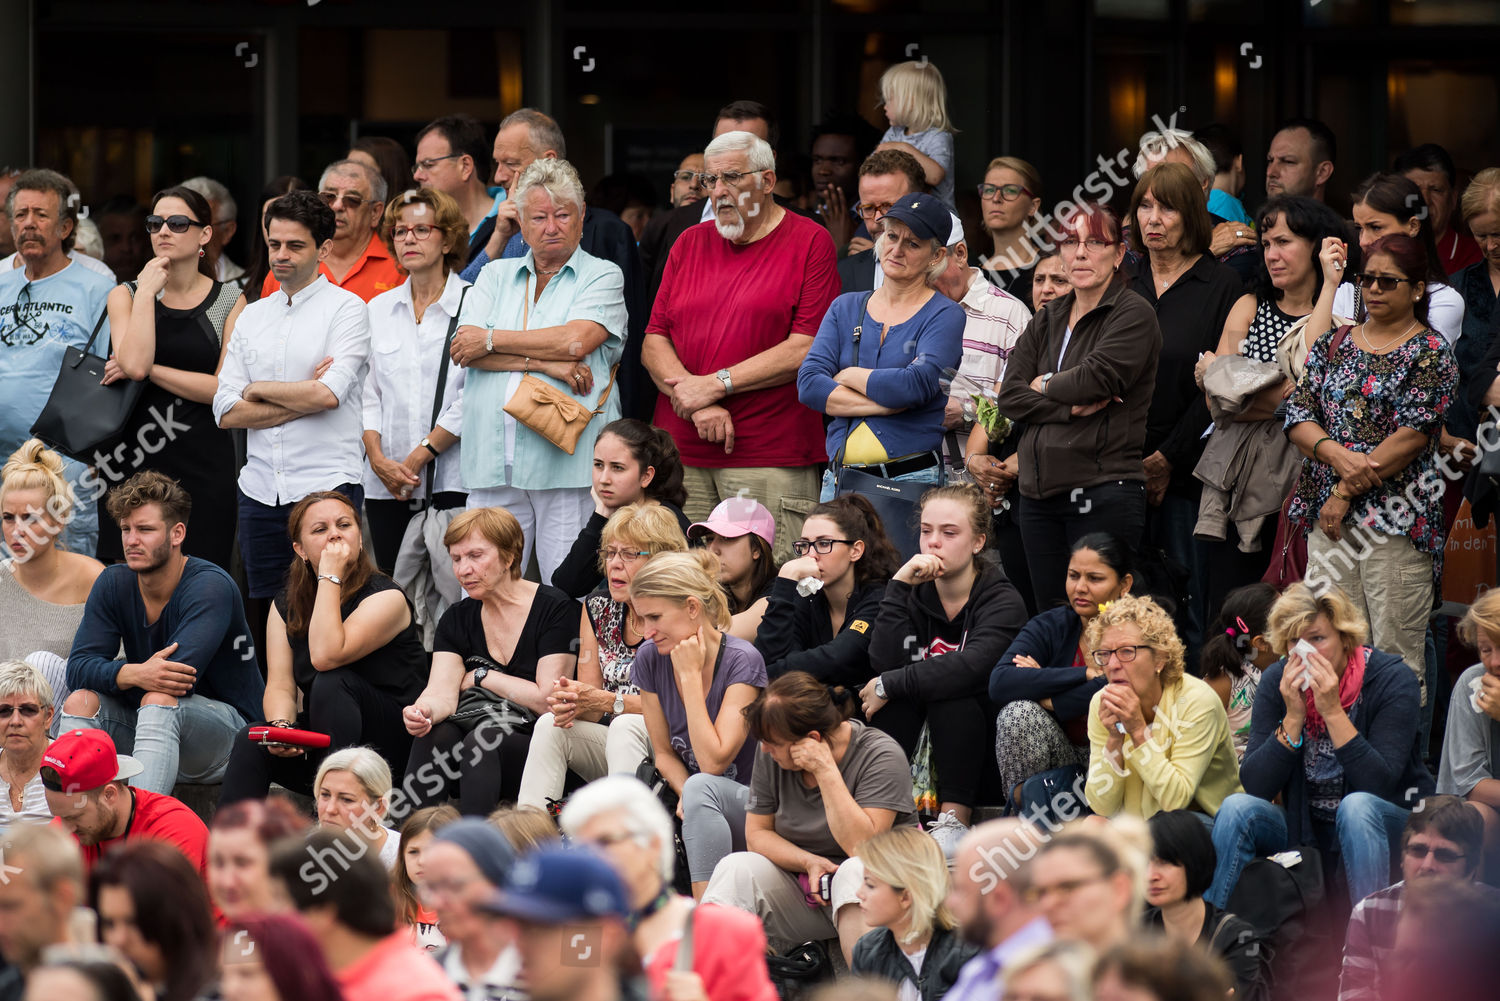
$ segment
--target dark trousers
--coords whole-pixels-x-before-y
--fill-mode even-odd
[[[1095,532],[1110,532],[1134,549],[1140,545],[1146,518],[1145,481],[1120,480],[1065,492],[1047,499],[1020,498],[1019,521],[1037,612],[1046,611],[1064,602],[1066,595],[1066,575],[1072,544],[1083,536]]]
[[[446,721],[436,724],[425,736],[414,739],[406,768],[412,810],[439,804],[456,795],[461,813],[467,816],[487,816],[500,802],[513,802],[517,797],[529,747],[531,727],[518,728],[486,719],[467,733],[457,724]]]
[[[365,499],[365,514],[369,525],[371,546],[377,566],[388,575],[393,575],[402,540],[412,516],[427,509],[429,502],[426,498],[411,501],[370,499]],[[436,493],[429,504],[439,511],[465,507],[467,493],[454,491]]]
[[[398,782],[407,762],[412,741],[401,718],[405,700],[376,688],[355,672],[342,668],[316,674],[306,698],[306,711],[296,722],[299,727],[330,735],[330,748],[293,757],[281,757],[248,740],[248,727],[237,738],[225,773],[220,805],[242,800],[264,798],[273,782],[298,793],[309,794],[318,765],[327,754],[346,747],[364,745],[372,747],[386,760]]]
[[[295,503],[267,505],[251,499],[240,490],[238,495],[241,556],[251,598],[273,598],[284,585],[288,569],[295,555],[288,532],[288,517]],[[360,510],[365,495],[360,483],[343,483],[333,489],[349,498],[356,511]]]
[[[893,700],[876,712],[870,723],[900,743],[909,760],[915,752],[923,722],[929,725],[939,802],[950,802],[972,807],[981,803],[981,793],[998,788],[998,771],[993,754],[978,754],[975,749],[993,747],[996,710],[983,695],[921,702],[903,699]]]

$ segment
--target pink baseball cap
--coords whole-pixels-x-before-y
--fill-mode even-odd
[[[724,499],[715,507],[707,520],[692,524],[687,532],[690,539],[697,538],[707,531],[728,538],[735,538],[748,534],[755,534],[764,540],[768,546],[774,546],[775,519],[766,507],[752,498],[738,496]]]

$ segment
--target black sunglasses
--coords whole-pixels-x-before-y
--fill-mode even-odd
[[[1391,276],[1375,275],[1360,273],[1352,276],[1353,281],[1362,289],[1368,289],[1372,287],[1382,293],[1390,293],[1401,283],[1415,284],[1415,280],[1404,278],[1399,278]]]
[[[186,233],[190,227],[201,227],[205,224],[185,215],[173,215],[165,218],[158,215],[152,215],[147,217],[145,224],[148,234],[157,234],[164,225],[173,233],[179,234]]]

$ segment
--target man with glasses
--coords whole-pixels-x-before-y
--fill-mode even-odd
[[[6,387],[0,395],[0,455],[9,455],[25,441],[51,393],[68,346],[82,348],[105,317],[106,300],[115,282],[70,259],[76,234],[80,197],[69,178],[50,170],[28,170],[16,179],[6,205],[21,267],[0,269],[0,382]],[[65,460],[65,474],[79,497],[62,539],[70,551],[92,554],[97,547],[98,521],[95,502],[99,491],[85,489],[81,482],[89,470],[83,463]],[[106,357],[110,350],[108,323],[104,322],[92,351]]]
[[[868,156],[860,166],[857,184],[859,200],[853,209],[863,223],[863,229],[853,237],[849,245],[849,256],[839,259],[838,270],[842,293],[872,291],[883,284],[883,273],[878,265],[873,247],[873,236],[878,230],[879,222],[894,204],[906,195],[927,190],[921,166],[910,154],[897,150],[880,150]]]
[[[704,161],[701,152],[693,152],[684,157],[673,175],[673,179],[669,189],[669,202],[673,209],[702,201],[708,196],[700,182],[700,176],[704,169]],[[649,221],[647,225],[648,231],[650,227]]]
[[[486,178],[489,174],[489,149],[482,124],[469,114],[441,116],[423,128],[418,134],[412,173],[415,184],[444,192],[456,201],[469,226],[469,243],[464,263],[471,263],[488,245],[494,232],[498,190],[486,187]],[[496,250],[503,245],[503,239],[493,245]],[[390,197],[400,197],[400,192],[390,192]]]
[[[657,402],[654,423],[672,433],[682,457],[689,497],[683,512],[695,521],[705,521],[720,500],[745,495],[768,503],[776,517],[776,562],[786,561],[805,514],[818,498],[818,466],[825,458],[822,418],[799,402],[794,380],[837,289],[835,250],[826,228],[775,203],[772,194],[776,181],[774,153],[768,143],[747,131],[720,135],[704,151],[714,224],[692,228],[673,247],[642,347],[642,360],[663,395]]]
[[[1032,856],[1045,836],[1041,830],[1018,818],[990,820],[971,829],[958,843],[947,903],[962,938],[984,950],[965,965],[946,996],[951,1001],[988,1001],[999,997],[1001,975],[1017,958],[1052,941],[1052,931],[1029,898]]]
[[[382,216],[387,193],[385,179],[377,172],[360,161],[342,160],[327,166],[319,182],[318,197],[333,211],[335,222],[334,236],[327,252],[320,260],[318,270],[331,284],[354,293],[366,302],[383,292],[398,286],[405,280],[384,242],[376,235]],[[268,274],[263,286],[262,299],[280,287],[274,269]]]
[[[1365,898],[1353,910],[1347,932],[1340,980],[1339,1001],[1376,1001],[1385,996],[1382,986],[1383,969],[1395,946],[1397,928],[1407,887],[1437,878],[1477,881],[1482,868],[1483,822],[1477,810],[1455,795],[1432,795],[1421,801],[1408,817],[1402,837],[1402,880]]]

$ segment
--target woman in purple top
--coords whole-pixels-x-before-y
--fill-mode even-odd
[[[723,591],[717,586],[718,558],[704,549],[683,553],[662,553],[651,558],[630,583],[631,599],[645,637],[632,667],[632,680],[639,689],[656,768],[680,798],[678,809],[695,897],[700,897],[718,859],[732,850],[745,850],[743,829],[732,832],[732,845],[715,844],[720,838],[705,835],[711,816],[721,815],[720,800],[746,800],[755,749],[743,711],[767,684],[764,661],[752,644],[724,633],[731,621]]]

